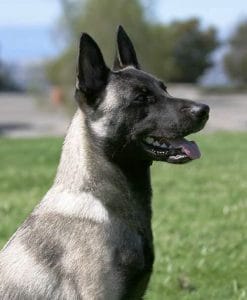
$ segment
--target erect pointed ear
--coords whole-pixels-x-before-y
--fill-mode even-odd
[[[117,52],[115,58],[113,69],[118,70],[128,66],[134,66],[135,68],[139,68],[139,64],[137,59],[135,50],[133,45],[129,37],[121,25],[118,27],[117,36]]]
[[[91,96],[99,92],[106,86],[108,77],[110,72],[104,61],[103,56],[98,46],[94,40],[87,34],[83,33],[80,39],[80,42],[77,75],[77,81],[76,88],[80,90],[87,95]]]

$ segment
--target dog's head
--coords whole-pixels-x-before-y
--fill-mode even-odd
[[[141,70],[136,55],[133,45],[125,31],[120,25],[117,35],[117,52],[113,70],[109,69],[105,63],[101,51],[93,39],[88,34],[82,34],[80,42],[77,83],[76,88],[76,98],[85,115],[88,132],[94,143],[100,146],[111,160],[144,160],[148,161],[157,160],[173,163],[184,163],[200,157],[199,149],[194,142],[188,141],[183,137],[203,129],[209,115],[209,106],[187,100],[175,98],[168,94],[165,84],[154,76]]]

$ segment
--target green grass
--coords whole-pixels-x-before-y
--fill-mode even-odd
[[[163,163],[154,163],[152,170],[152,177],[154,194],[153,205],[153,224],[156,258],[153,274],[146,299],[154,300],[173,299],[210,300],[247,299],[247,165],[246,161],[247,147],[247,133],[218,133],[216,134],[197,136],[196,138],[203,154],[201,159],[190,164],[182,166],[176,166]],[[2,246],[44,194],[52,183],[59,157],[62,140],[56,139],[14,140],[0,139],[0,247]]]

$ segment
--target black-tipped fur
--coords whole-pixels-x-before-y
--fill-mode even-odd
[[[91,96],[100,92],[106,85],[109,73],[109,70],[106,65],[102,54],[96,42],[87,34],[83,33],[80,39],[79,55],[78,62],[78,86],[81,91],[87,95]]]
[[[44,198],[0,253],[0,299],[7,300],[33,299],[56,300],[138,300],[143,299],[151,275],[154,258],[151,222],[152,211],[151,200],[152,193],[150,177],[150,166],[153,160],[184,163],[192,159],[198,158],[195,143],[184,141],[183,137],[202,128],[207,121],[209,109],[206,105],[172,97],[168,94],[164,85],[159,79],[139,69],[139,65],[133,45],[125,31],[120,25],[117,36],[117,55],[114,72],[108,69],[98,46],[88,34],[82,34],[80,42],[76,91],[76,96],[79,106],[66,136],[56,178],[53,185]],[[186,152],[182,153],[179,141],[183,142]],[[175,146],[166,144],[175,140]],[[165,291],[161,298],[165,298]]]
[[[123,68],[128,66],[132,66],[139,69],[139,65],[134,47],[129,37],[121,25],[118,27],[117,36],[117,46],[116,55],[115,57],[113,69],[115,70],[119,70]]]

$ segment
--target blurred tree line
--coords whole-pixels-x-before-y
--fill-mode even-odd
[[[11,72],[7,65],[5,64],[0,60],[0,92],[11,91],[18,91],[22,90],[20,88],[14,80],[11,75]]]
[[[198,78],[206,69],[212,65],[210,54],[218,47],[218,42],[215,29],[211,27],[203,30],[198,19],[190,19],[186,21],[177,21],[167,25],[156,23],[150,12],[148,5],[144,5],[144,2],[140,0],[60,0],[63,10],[63,14],[59,22],[59,27],[67,46],[61,56],[47,64],[47,72],[51,83],[65,87],[73,85],[75,80],[74,75],[75,71],[79,37],[81,32],[87,32],[93,36],[101,48],[107,63],[111,66],[113,62],[115,41],[115,30],[119,24],[123,25],[133,41],[138,54],[139,61],[143,69],[153,73],[167,81],[192,83],[196,82]]]
[[[224,58],[224,62],[225,68],[230,78],[239,83],[245,85],[247,84],[247,19],[239,23],[236,29],[229,41],[229,50],[227,54],[226,54]]]

